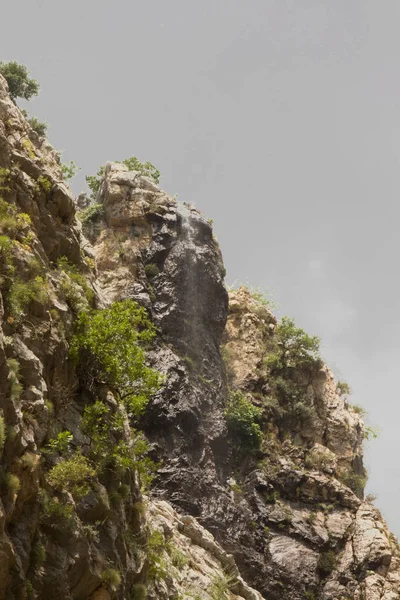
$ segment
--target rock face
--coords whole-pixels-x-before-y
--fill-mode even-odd
[[[156,584],[154,592],[156,598],[169,598],[173,597],[198,598],[205,600],[214,600],[229,593],[232,599],[241,600],[263,600],[261,595],[247,584],[241,577],[234,560],[233,556],[226,553],[209,532],[198,524],[197,520],[190,515],[180,515],[172,509],[171,505],[164,501],[152,501],[149,505],[149,517],[155,532],[161,533],[165,541],[162,560],[168,561],[172,566],[169,576],[160,578]]]
[[[66,499],[48,497],[44,492],[44,468],[54,459],[43,452],[45,444],[64,430],[69,430],[74,437],[72,453],[89,442],[80,427],[85,391],[79,388],[75,367],[68,358],[68,343],[77,309],[88,307],[91,285],[95,277],[92,263],[85,252],[87,244],[76,216],[75,200],[63,180],[58,156],[46,142],[32,131],[8,95],[5,81],[0,75],[0,110],[1,244],[0,362],[1,380],[0,411],[1,491],[0,512],[0,598],[6,600],[32,598],[89,598],[96,590],[107,589],[102,583],[102,575],[110,563],[127,574],[121,588],[126,595],[135,575],[143,568],[144,558],[131,552],[127,542],[120,539],[120,533],[127,529],[140,534],[142,527],[133,508],[140,498],[139,482],[133,472],[124,482],[129,489],[129,498],[115,509],[110,503],[110,498],[103,484],[97,479],[91,493],[77,503],[69,493]],[[78,285],[72,274],[80,271],[88,289]],[[69,267],[63,270],[57,262],[62,256]],[[10,253],[4,252],[6,241],[10,240]],[[101,304],[101,298],[94,296],[94,301]]]
[[[223,284],[224,272],[221,254],[210,224],[199,211],[169,196],[150,178],[116,163],[107,163],[94,208],[96,218],[85,220],[84,231],[76,216],[77,204],[63,180],[58,156],[45,140],[34,133],[8,95],[6,81],[0,75],[0,377],[0,600],[48,599],[73,600],[149,599],[202,600],[394,600],[400,597],[400,551],[377,509],[363,498],[364,472],[362,461],[363,421],[342,395],[329,369],[318,360],[280,364],[276,357],[283,356],[279,325],[266,304],[243,287],[228,294]],[[70,432],[68,456],[87,453],[92,441],[81,421],[85,408],[98,400],[123,416],[121,440],[131,448],[135,435],[115,393],[102,382],[95,385],[70,361],[69,346],[78,314],[128,298],[145,307],[158,330],[155,344],[147,352],[147,364],[163,374],[163,385],[153,396],[138,425],[151,443],[150,457],[160,465],[149,496],[143,498],[139,472],[130,467],[118,481],[113,472],[92,474],[90,490],[77,499],[72,488],[53,493],[48,486],[48,470],[63,461],[50,447],[59,433]],[[235,398],[256,409],[261,442],[249,449],[227,418],[226,409]]]

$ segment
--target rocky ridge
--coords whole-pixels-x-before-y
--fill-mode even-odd
[[[223,598],[309,600],[393,600],[400,597],[399,548],[377,509],[363,498],[362,442],[365,430],[361,418],[339,394],[332,373],[322,364],[290,369],[290,384],[309,412],[289,421],[277,399],[277,375],[267,358],[279,347],[279,327],[271,311],[244,288],[226,294],[221,253],[210,224],[195,208],[176,202],[150,179],[117,163],[107,163],[97,200],[99,211],[81,227],[75,200],[63,180],[57,153],[33,132],[7,94],[6,82],[0,77],[0,194],[17,215],[28,214],[13,234],[12,256],[21,284],[39,280],[46,297],[35,291],[17,320],[10,308],[10,281],[16,276],[3,267],[0,364],[2,379],[0,410],[7,430],[1,459],[0,550],[0,598],[121,599],[152,598],[219,600]],[[148,354],[149,364],[164,375],[164,384],[152,398],[140,424],[151,443],[151,458],[161,463],[149,498],[143,499],[137,474],[132,469],[118,483],[96,477],[90,493],[77,502],[70,493],[64,499],[74,512],[68,534],[44,512],[41,494],[46,466],[43,448],[59,431],[71,431],[74,451],[90,443],[81,427],[82,410],[92,397],[67,354],[76,314],[90,306],[100,308],[130,298],[146,308],[158,329],[157,341]],[[256,451],[247,452],[227,424],[225,412],[233,391],[262,411],[262,443]],[[113,408],[117,400],[108,388],[99,386],[96,393]],[[110,570],[117,570],[122,580],[111,582]],[[124,436],[131,438],[127,419]],[[72,274],[78,272],[86,283]]]

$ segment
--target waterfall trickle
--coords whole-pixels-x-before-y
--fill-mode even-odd
[[[182,289],[182,308],[183,312],[186,316],[186,321],[184,325],[185,338],[187,349],[191,355],[196,355],[201,345],[201,338],[198,325],[201,317],[201,308],[199,305],[199,297],[198,288],[199,282],[197,265],[197,250],[195,240],[196,233],[195,220],[190,208],[183,203],[179,202],[178,207],[179,213],[181,217],[181,230],[180,243],[181,247],[180,258],[180,262]]]

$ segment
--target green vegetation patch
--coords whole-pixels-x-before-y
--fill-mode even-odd
[[[78,453],[73,456],[56,464],[48,473],[47,478],[49,485],[59,492],[71,492],[77,500],[89,493],[91,486],[96,474],[95,470],[86,457]]]
[[[241,391],[235,391],[231,393],[230,400],[225,411],[225,416],[229,427],[237,436],[240,440],[244,448],[251,450],[259,449],[262,435],[259,423],[261,416],[262,410],[251,403]]]
[[[146,354],[145,349],[154,338],[156,331],[154,326],[147,317],[145,309],[130,299],[114,303],[108,308],[101,310],[93,310],[79,314],[76,326],[76,332],[71,343],[70,352],[73,359],[85,366],[94,368],[98,380],[108,385],[116,392],[131,416],[138,416],[143,412],[148,402],[150,395],[158,389],[160,384],[160,377],[158,373],[146,365]]]
[[[38,95],[39,89],[39,85],[37,81],[28,77],[29,73],[26,67],[14,61],[6,63],[0,61],[0,72],[6,80],[9,88],[9,92],[12,100],[15,102],[16,98],[21,98],[28,100],[34,96]]]

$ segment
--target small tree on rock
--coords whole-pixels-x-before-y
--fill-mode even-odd
[[[0,72],[7,81],[11,98],[15,102],[16,98],[21,98],[28,100],[39,93],[39,83],[35,80],[28,77],[29,72],[25,66],[13,61],[6,63],[0,61]]]

